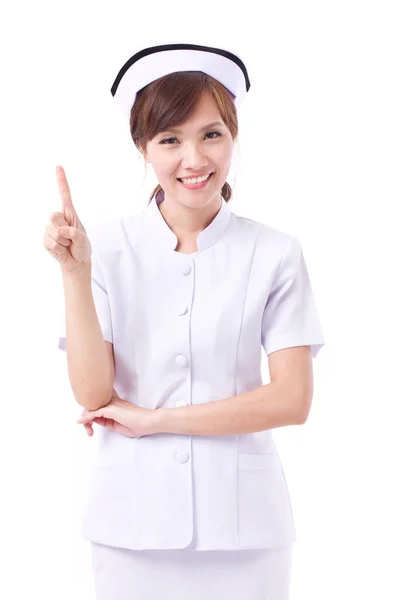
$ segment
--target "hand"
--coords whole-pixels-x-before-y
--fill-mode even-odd
[[[70,271],[84,263],[91,263],[91,244],[86,234],[85,229],[78,216],[72,202],[69,186],[65,174],[64,170],[61,166],[57,166],[56,169],[57,180],[62,203],[62,208],[61,212],[55,212],[50,215],[50,222],[47,226],[43,241],[45,248],[60,264],[64,271]]]
[[[89,436],[93,436],[93,423],[109,428],[127,437],[134,438],[157,433],[156,418],[157,410],[140,407],[122,399],[117,395],[113,395],[109,403],[105,406],[94,411],[90,411],[84,408],[81,416],[76,422],[84,425]]]
[[[93,424],[93,420],[89,420],[88,422],[84,422],[83,425],[89,437],[91,437],[94,435]],[[85,406],[82,411],[81,416],[83,416],[87,414],[88,410]]]

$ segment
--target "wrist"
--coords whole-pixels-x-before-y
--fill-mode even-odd
[[[152,429],[151,433],[167,433],[168,413],[168,409],[159,408],[153,410],[151,428]]]
[[[92,266],[92,262],[88,261],[80,264],[73,268],[69,269],[61,266],[61,273],[64,278],[78,278],[82,277],[86,278],[88,275],[91,276]]]

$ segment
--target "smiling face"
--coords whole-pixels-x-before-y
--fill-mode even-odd
[[[219,205],[220,199],[220,193],[229,172],[234,145],[234,141],[228,128],[223,122],[216,104],[211,94],[204,94],[198,104],[195,112],[190,119],[171,130],[160,132],[147,144],[147,150],[144,154],[145,158],[152,166],[159,182],[165,193],[165,199],[168,204],[171,200],[190,207],[199,207],[214,202]],[[178,178],[192,178],[211,173],[215,172],[205,186],[194,186],[190,189],[181,183]]]

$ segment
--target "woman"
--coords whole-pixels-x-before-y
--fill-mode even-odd
[[[75,397],[84,410],[79,420],[93,436],[93,423],[99,424],[98,442],[81,533],[91,543],[97,600],[189,599],[194,600],[288,600],[292,545],[296,538],[287,486],[272,434],[272,428],[306,422],[312,396],[312,360],[325,343],[300,243],[295,236],[236,214],[228,206],[233,192],[226,181],[238,132],[237,110],[251,86],[243,60],[227,50],[189,44],[174,44],[145,48],[131,57],[120,70],[110,91],[129,122],[133,142],[153,168],[159,181],[147,207],[137,215],[121,217],[87,234],[74,209],[63,169],[57,169],[63,211],[53,214],[45,236],[45,246],[60,263],[65,294],[66,330],[60,335],[59,348],[67,351],[69,375]],[[260,369],[260,346],[267,352],[271,383],[263,385]]]

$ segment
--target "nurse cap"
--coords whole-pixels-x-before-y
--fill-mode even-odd
[[[246,68],[242,60],[235,54],[225,49],[193,44],[164,44],[145,48],[137,52],[125,62],[119,71],[111,88],[111,93],[128,122],[130,118],[130,114],[138,92],[150,83],[167,74],[183,71],[201,71],[213,77],[225,86],[234,96],[234,102],[237,110],[241,104],[250,88],[250,82]]]

